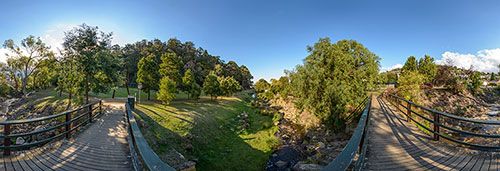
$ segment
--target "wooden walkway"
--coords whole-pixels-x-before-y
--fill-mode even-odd
[[[69,170],[67,171],[80,170],[84,171],[91,170],[132,170],[130,155],[127,138],[128,134],[123,109],[123,102],[119,105],[110,105],[114,109],[110,111],[106,111],[103,115],[95,120],[83,131],[74,135],[72,139],[66,143],[53,143],[41,148],[30,151],[20,155],[8,157],[0,158],[0,170],[14,171],[49,170]]]
[[[500,160],[500,154],[497,152],[485,152],[458,147],[442,142],[433,141],[430,135],[425,134],[412,123],[407,123],[405,115],[399,112],[388,102],[380,98],[373,97],[371,111],[367,154],[364,167],[365,170],[499,170]]]

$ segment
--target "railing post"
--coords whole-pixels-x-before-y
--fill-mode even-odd
[[[11,143],[11,138],[5,138],[4,141],[4,145],[6,148],[4,150],[4,156],[9,156],[11,151],[9,147]],[[4,127],[4,135],[7,136],[10,134],[10,124],[5,124]]]
[[[92,122],[92,105],[93,107],[92,103],[89,107],[89,111],[88,115],[89,123]]]
[[[434,129],[433,129],[435,133],[434,134],[433,140],[436,141],[440,140],[439,139],[439,135],[436,133],[439,133],[439,125],[437,123],[441,122],[439,120],[440,116],[439,118],[439,114],[438,114],[434,112],[433,111],[434,119]]]
[[[102,100],[100,100],[99,103],[99,112],[100,110],[99,115],[102,115]]]
[[[407,102],[407,109],[408,107],[407,116],[408,114],[407,118],[408,116],[407,121],[407,122],[411,122],[411,103]]]
[[[70,139],[71,135],[71,125],[72,123],[70,122],[71,118],[71,112],[67,112],[66,114],[65,121],[66,119],[66,123],[65,128],[67,133],[66,135],[66,139]]]

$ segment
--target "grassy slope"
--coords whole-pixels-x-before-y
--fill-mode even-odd
[[[143,120],[149,123],[150,127],[141,129],[145,135],[148,142],[160,156],[166,155],[168,148],[172,147],[183,154],[189,159],[198,158],[197,170],[263,170],[268,159],[272,152],[273,147],[280,141],[274,134],[279,128],[273,125],[273,117],[265,115],[256,114],[253,108],[248,102],[249,96],[245,92],[236,97],[232,97],[221,99],[214,101],[207,100],[198,102],[190,102],[176,103],[169,106],[158,104],[141,104],[136,107],[139,120]],[[238,120],[237,115],[244,111],[248,112],[251,126],[248,130],[242,132],[238,132]],[[189,133],[196,136],[190,143],[194,146],[194,151],[188,152],[183,148],[188,141],[186,137]],[[166,139],[168,143],[166,145],[157,143],[161,139]]]

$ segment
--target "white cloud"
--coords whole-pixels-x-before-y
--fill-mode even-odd
[[[435,62],[442,65],[445,64],[456,66],[462,68],[468,69],[472,66],[473,70],[484,72],[499,72],[498,66],[500,63],[500,48],[490,49],[492,50],[487,49],[479,51],[475,54],[463,54],[456,52],[451,52],[447,51],[442,54],[442,59]]]
[[[10,53],[10,51],[4,48],[0,48],[0,63],[6,63],[6,60],[7,58],[5,54],[8,53]]]
[[[380,71],[381,73],[384,72],[392,70],[397,68],[401,68],[404,66],[401,64],[397,64],[389,67],[382,67]]]

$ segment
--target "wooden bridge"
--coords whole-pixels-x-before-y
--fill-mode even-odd
[[[478,124],[500,125],[499,121],[486,121],[463,118],[423,107],[391,94],[385,94],[367,98],[364,110],[360,116],[358,125],[352,137],[340,155],[322,170],[499,170],[500,161],[499,146],[495,145],[473,144],[448,135],[440,127],[456,133],[489,138],[500,138],[499,135],[483,134],[464,130],[451,126],[446,122],[453,119]],[[4,127],[4,134],[0,136],[4,143],[0,148],[4,150],[4,156],[0,158],[0,170],[95,170],[173,170],[173,168],[162,162],[149,146],[142,135],[131,112],[131,107],[128,103],[116,105],[126,110],[115,110],[105,112],[100,101],[72,110],[50,116],[19,121],[8,121],[0,122]],[[49,121],[54,119],[65,120],[49,128],[23,133],[11,134],[10,129],[15,125]],[[57,129],[62,130],[56,135],[48,138],[15,145],[11,144],[12,140],[18,137],[28,137]],[[13,150],[22,150],[48,142],[53,142],[20,154],[9,154]],[[67,137],[62,141],[55,140]]]

